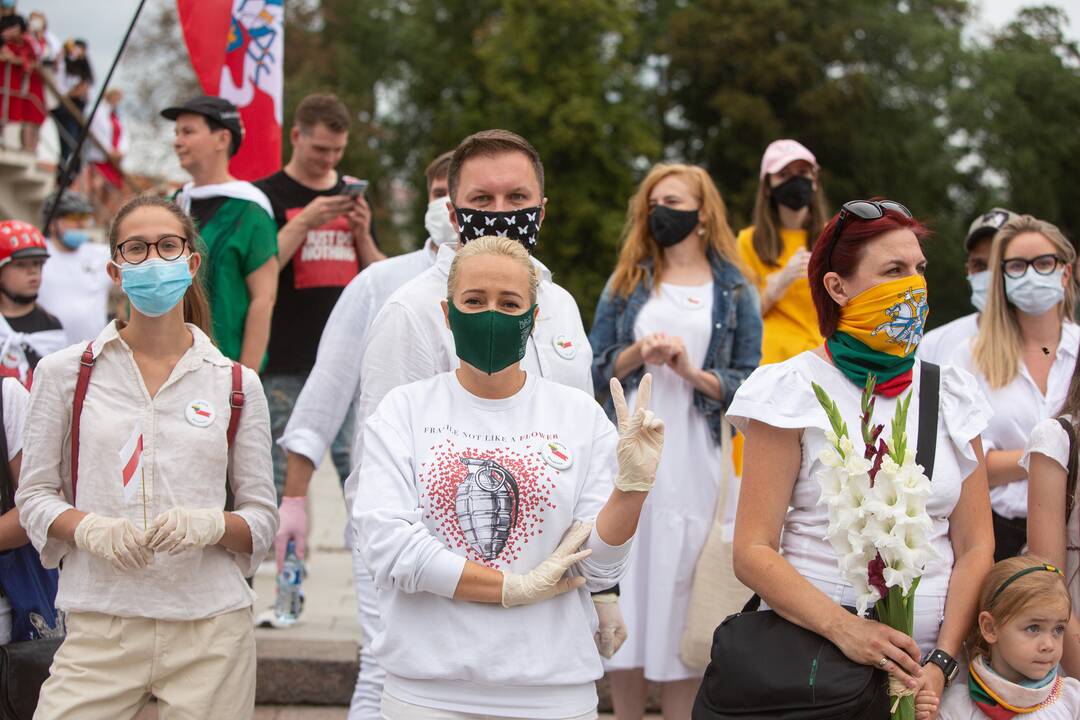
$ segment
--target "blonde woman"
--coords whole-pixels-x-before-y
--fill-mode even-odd
[[[818,237],[829,215],[819,177],[820,169],[814,153],[792,138],[773,141],[766,149],[762,159],[753,215],[753,225],[740,231],[737,240],[739,252],[760,294],[763,319],[762,364],[780,362],[822,344],[807,276],[807,266],[813,241]]]
[[[1071,277],[1076,254],[1071,242],[1052,224],[1024,214],[1007,222],[994,238],[990,261],[991,281],[979,331],[973,342],[958,349],[949,360],[975,374],[995,413],[983,435],[993,514],[997,561],[1018,554],[1027,541],[1027,472],[1020,462],[1033,428],[1042,420],[1056,414],[1064,403],[1077,358],[1077,347],[1080,331],[1072,321],[1076,289]]]
[[[601,661],[592,637],[598,620],[588,592],[609,589],[624,574],[643,503],[653,483],[663,440],[663,423],[647,410],[649,378],[644,379],[635,412],[628,412],[619,383],[611,383],[618,407],[618,432],[589,394],[526,371],[522,364],[538,314],[538,275],[523,244],[507,238],[486,237],[470,241],[453,258],[442,308],[461,365],[455,370],[391,389],[364,424],[364,463],[354,472],[365,501],[353,505],[359,553],[374,576],[383,623],[372,640],[372,652],[386,672],[380,716],[386,720],[493,720],[497,718],[595,720]]]
[[[662,164],[652,168],[631,200],[618,264],[600,299],[591,333],[594,386],[603,389],[614,377],[626,385],[633,396],[647,371],[655,378],[657,413],[669,420],[668,444],[657,473],[662,479],[644,512],[642,530],[631,552],[632,562],[621,587],[621,601],[629,639],[609,663],[617,718],[641,718],[644,711],[646,679],[663,683],[662,702],[665,717],[688,717],[702,673],[682,663],[679,652],[695,564],[712,522],[725,459],[719,450],[723,415],[738,387],[759,364],[761,343],[761,321],[756,291],[744,278],[721,196],[704,169],[688,165]]]

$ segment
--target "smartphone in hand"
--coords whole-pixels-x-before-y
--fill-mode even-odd
[[[351,179],[345,183],[342,193],[342,195],[350,197],[354,199],[361,196],[365,193],[369,183],[367,180],[353,180]]]

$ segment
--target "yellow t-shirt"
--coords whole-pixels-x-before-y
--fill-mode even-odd
[[[823,341],[818,329],[816,311],[814,307],[807,278],[803,277],[794,281],[783,295],[763,316],[762,365],[784,361],[802,352],[821,345]],[[752,243],[753,227],[748,227],[739,232],[737,240],[739,252],[750,273],[750,280],[755,283],[760,293],[764,290],[767,277],[783,268],[791,257],[801,248],[806,248],[807,234],[805,230],[792,230],[782,229],[780,233],[783,249],[776,266],[768,266],[757,256]]]

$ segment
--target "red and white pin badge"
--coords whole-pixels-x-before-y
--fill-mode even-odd
[[[703,299],[700,297],[692,295],[685,296],[684,302],[687,309],[696,310],[703,308],[705,304]]]
[[[553,346],[557,354],[562,358],[566,360],[571,360],[577,355],[577,348],[572,339],[564,335],[557,335],[552,342]]]
[[[216,413],[211,403],[205,400],[198,399],[189,402],[185,410],[185,416],[188,422],[194,427],[203,428],[210,426],[214,421]]]
[[[541,455],[545,462],[554,468],[561,471],[566,470],[571,467],[573,460],[571,453],[565,444],[557,441],[550,441],[544,443],[541,447]]]

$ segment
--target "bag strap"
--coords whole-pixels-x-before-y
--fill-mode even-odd
[[[923,361],[921,364],[920,379],[918,432],[916,458],[916,463],[922,466],[928,479],[932,480],[936,455],[937,436],[939,415],[940,369],[938,365]]]
[[[1066,497],[1066,523],[1070,518],[1075,505],[1075,496],[1077,484],[1077,476],[1078,472],[1076,450],[1076,429],[1070,420],[1063,417],[1055,417],[1057,421],[1067,434],[1069,447],[1068,453]]]
[[[72,506],[76,506],[76,498],[78,479],[81,416],[90,378],[95,362],[93,351],[92,342],[89,342],[82,353],[73,401],[71,428],[71,465],[70,470],[72,494]]]
[[[0,512],[5,513],[14,507],[14,481],[10,469],[10,465],[8,461],[9,449],[4,421],[3,402],[3,381],[0,377],[0,495],[2,499],[0,503]]]
[[[232,381],[230,399],[230,416],[227,431],[227,444],[230,450],[234,443],[243,409],[245,400],[242,383],[242,367],[239,362],[233,361],[231,369]]]

